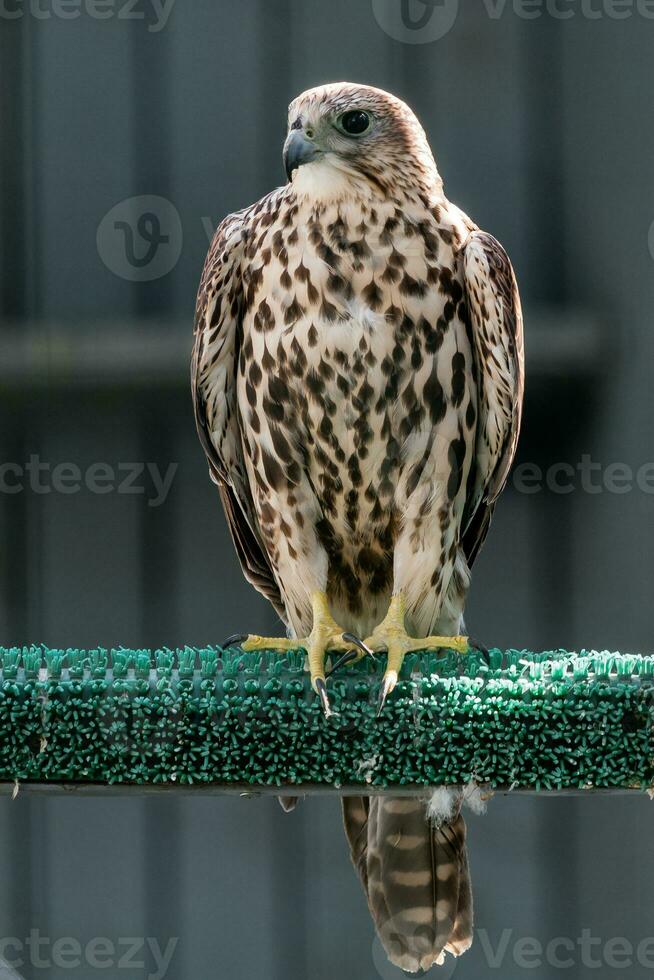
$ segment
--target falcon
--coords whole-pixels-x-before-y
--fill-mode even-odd
[[[424,131],[412,111],[395,96],[364,84],[336,83],[310,89],[291,102],[283,154],[288,183],[220,223],[206,259],[197,300],[192,382],[197,427],[245,576],[272,604],[288,628],[286,638],[240,636],[244,650],[305,648],[312,685],[327,714],[326,657],[343,662],[379,652],[387,656],[379,710],[395,685],[406,652],[425,649],[469,651],[462,620],[471,572],[515,453],[520,423],[523,386],[522,316],[514,273],[503,247],[448,200]],[[346,834],[380,939],[390,959],[407,972],[418,972],[466,950],[472,941],[472,909],[463,820],[456,809],[440,822],[427,820],[424,800],[384,797],[343,799]]]

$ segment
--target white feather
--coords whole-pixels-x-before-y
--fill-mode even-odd
[[[433,792],[427,804],[427,818],[438,827],[443,823],[450,821],[455,817],[460,796],[460,792],[457,788],[441,787],[437,787]]]

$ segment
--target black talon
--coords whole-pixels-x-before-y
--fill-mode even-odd
[[[352,643],[365,654],[374,657],[373,651],[362,641],[356,636],[350,632],[342,633],[342,640],[347,643]]]
[[[487,665],[490,666],[490,652],[488,648],[484,645],[471,637],[469,637],[468,641],[471,648],[477,650],[482,656]]]
[[[359,657],[355,651],[347,651],[335,662],[327,672],[327,676],[330,676],[346,664],[355,660]]]
[[[223,649],[232,646],[239,646],[248,639],[249,634],[234,634],[226,639],[221,645]]]
[[[315,687],[320,699],[324,714],[326,718],[331,717],[332,713],[325,682],[322,678],[317,678],[315,681]]]
[[[366,655],[370,656],[375,659],[374,652],[362,641],[355,635],[349,632],[342,633],[342,640],[347,643],[351,643],[359,650]],[[353,651],[347,651],[333,664],[328,674],[332,674],[346,664],[358,659],[357,654]]]

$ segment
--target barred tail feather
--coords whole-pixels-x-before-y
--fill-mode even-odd
[[[450,822],[436,826],[427,820],[425,803],[414,798],[390,797],[353,797],[343,799],[344,824],[353,862],[361,880],[379,938],[391,962],[407,972],[417,972],[443,962],[446,951],[458,956],[470,947],[472,940],[472,899],[465,842],[466,830],[460,813]]]
[[[461,834],[460,848],[461,864],[459,878],[459,899],[457,912],[452,933],[445,948],[450,953],[455,956],[459,956],[468,950],[472,944],[473,934],[473,902],[467,852],[465,841],[466,828],[463,818],[459,815],[454,826]],[[456,827],[460,823],[460,828]]]

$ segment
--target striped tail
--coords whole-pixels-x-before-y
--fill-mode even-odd
[[[464,820],[459,813],[452,821],[436,826],[427,819],[425,803],[414,797],[347,797],[343,799],[344,824],[353,862],[363,886],[378,936],[391,962],[410,974],[443,962],[446,951],[456,956],[466,951],[472,943],[473,915],[472,898],[465,841],[466,831]]]

